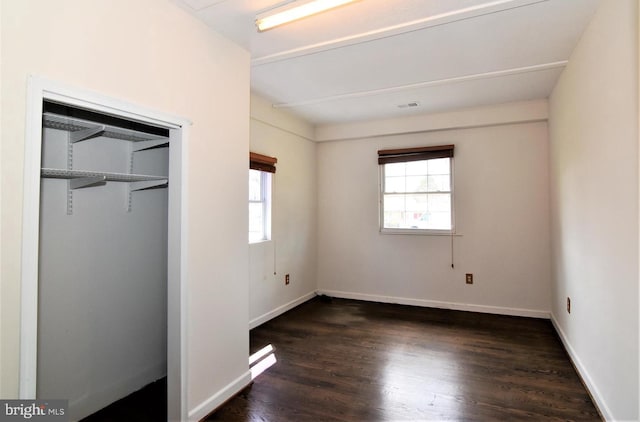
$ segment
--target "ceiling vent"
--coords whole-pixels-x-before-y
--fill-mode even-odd
[[[410,103],[396,105],[398,108],[402,109],[409,108],[413,108],[421,106],[419,102],[409,102]]]

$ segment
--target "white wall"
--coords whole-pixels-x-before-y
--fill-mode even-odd
[[[552,314],[567,347],[605,417],[610,420],[638,420],[638,87],[637,2],[632,0],[603,1],[573,53],[550,98],[551,191],[553,266]],[[571,298],[571,315],[565,309],[567,296]]]
[[[313,127],[292,115],[272,108],[268,102],[256,95],[251,96],[251,136],[250,147],[252,151],[278,158],[277,171],[273,178],[273,208],[272,241],[250,244],[250,279],[249,304],[250,326],[254,327],[315,296],[316,284],[316,229],[317,184],[316,179],[316,144],[309,139],[313,136]],[[284,283],[286,273],[290,275],[290,285]]]
[[[505,120],[505,125],[370,137],[345,141],[325,142],[318,144],[319,197],[319,225],[318,280],[319,290],[330,295],[429,306],[542,317],[548,316],[550,289],[548,201],[548,148],[546,122],[512,124]],[[379,187],[378,149],[433,145],[455,143],[455,217],[458,236],[454,238],[454,256],[455,270],[451,268],[451,240],[449,236],[381,235],[379,231],[378,191]],[[449,114],[447,128],[454,121],[466,122],[470,114],[483,115],[482,108]],[[465,285],[465,273],[474,273],[474,285]],[[534,114],[539,117],[537,104],[532,104]],[[513,108],[522,108],[523,104],[512,104]]]
[[[241,387],[248,378],[248,335],[247,164],[249,129],[249,54],[225,39],[169,1],[147,0],[128,1],[124,0],[62,0],[54,2],[2,0],[2,175],[2,245],[12,244],[12,248],[3,248],[0,265],[2,274],[1,397],[17,397],[18,386],[21,223],[27,75],[33,74],[191,120],[188,143],[188,319],[188,407],[194,418],[202,416]]]

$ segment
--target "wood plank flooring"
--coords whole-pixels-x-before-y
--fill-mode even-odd
[[[601,420],[570,362],[550,322],[546,320],[502,316],[325,298],[316,298],[251,331],[250,337],[252,353],[269,344],[274,345],[277,362],[256,379],[252,385],[207,417],[207,421],[376,421],[445,420],[484,421],[503,420],[565,420],[588,421]]]

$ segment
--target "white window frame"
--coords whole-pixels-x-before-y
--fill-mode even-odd
[[[449,170],[450,186],[450,205],[451,229],[446,230],[411,228],[388,228],[384,227],[384,207],[385,185],[385,166],[388,164],[379,164],[379,230],[381,234],[393,234],[438,236],[450,236],[456,234],[455,227],[455,206],[454,193],[455,189],[454,184],[454,157],[448,157],[450,166]],[[403,194],[410,194],[413,192],[406,192]],[[418,193],[426,193],[424,192],[415,192]]]
[[[262,203],[263,218],[262,237],[259,239],[252,239],[249,236],[249,244],[259,243],[271,240],[272,194],[272,189],[273,180],[272,173],[259,170],[251,169],[248,171],[257,171],[260,173],[261,193],[261,198],[258,200],[253,200],[249,199],[249,204],[256,203]]]

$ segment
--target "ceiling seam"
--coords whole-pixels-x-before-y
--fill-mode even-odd
[[[198,13],[206,10],[213,7],[220,5],[220,4],[225,2],[229,0],[217,0],[198,9],[194,8],[192,8],[194,11]],[[188,4],[188,1],[186,1],[184,2]]]
[[[315,139],[310,138],[305,135],[289,129],[285,128],[284,127],[267,121],[250,115],[250,120],[261,123],[276,129],[290,134],[311,142],[315,142]],[[314,130],[315,132],[315,125],[312,125]],[[301,120],[303,118],[297,117]]]
[[[306,100],[273,104],[273,108],[293,108],[333,101],[354,98],[358,98],[377,95],[397,92],[405,90],[445,85],[463,82],[515,75],[519,74],[537,72],[559,68],[564,68],[568,63],[567,59],[559,61],[528,66],[474,74],[409,84],[385,88],[370,90],[366,90]]]

